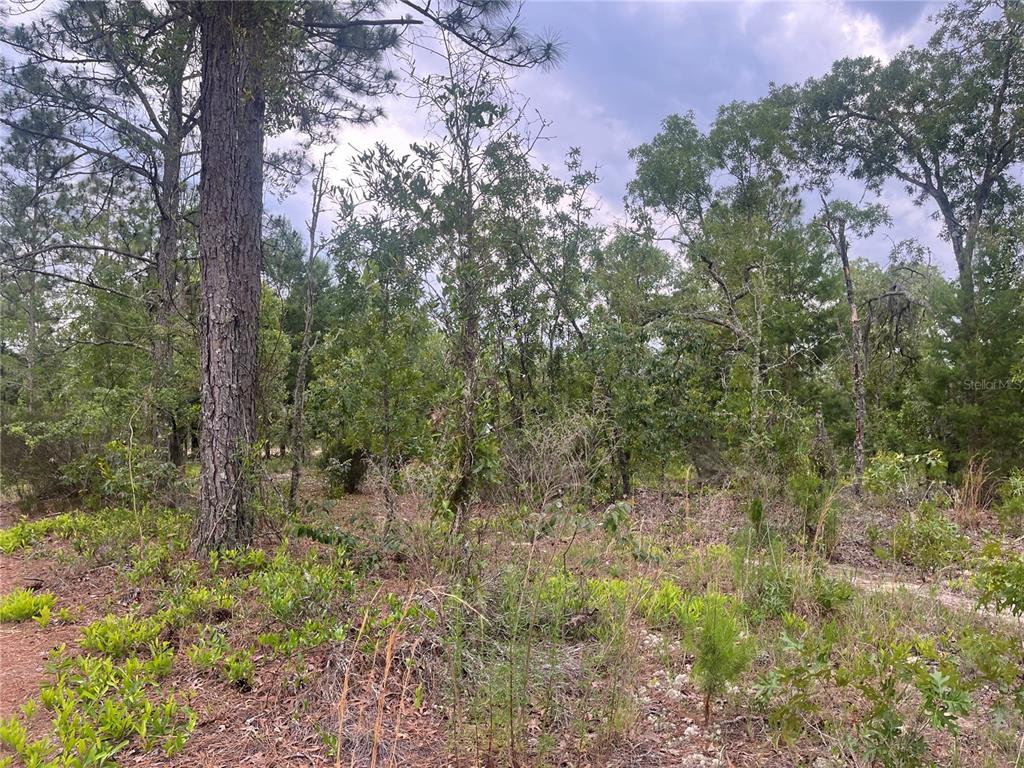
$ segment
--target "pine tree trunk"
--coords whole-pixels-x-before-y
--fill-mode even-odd
[[[176,102],[179,124],[170,118],[159,196],[161,213],[156,261],[158,292],[156,307],[156,336],[154,344],[154,378],[157,391],[165,390],[172,385],[173,369],[172,321],[177,271],[179,232],[181,149],[180,124],[181,102],[179,91],[175,100],[172,94],[170,109],[173,113]],[[176,466],[183,462],[179,431],[175,429],[174,408],[158,396],[155,441],[158,448],[166,444],[167,456]]]
[[[838,248],[842,263],[846,293],[851,319],[851,360],[854,398],[855,426],[854,454],[855,466],[853,490],[856,495],[861,495],[862,483],[865,464],[866,414],[865,390],[863,364],[864,357],[862,335],[856,303],[849,260],[848,247],[845,231],[840,230],[839,235]]]
[[[201,173],[200,188],[200,272],[201,302],[200,325],[201,378],[200,503],[192,547],[197,551],[245,546],[251,541],[254,527],[253,512],[248,503],[252,481],[247,471],[257,427],[257,360],[260,295],[264,101],[263,67],[266,55],[263,5],[254,2],[206,3],[201,6],[202,59]]]

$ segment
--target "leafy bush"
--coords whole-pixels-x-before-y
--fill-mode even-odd
[[[897,559],[926,571],[932,571],[963,560],[968,550],[968,541],[955,523],[943,514],[933,502],[922,502],[916,511],[902,518],[894,529],[893,538],[893,556]]]
[[[0,623],[18,622],[30,619],[41,619],[49,616],[56,597],[51,593],[37,593],[24,589],[17,589],[12,592],[0,597]]]
[[[734,566],[735,578],[740,594],[755,620],[761,620],[779,617],[792,609],[797,587],[796,575],[787,565],[785,552],[781,541],[774,539],[768,541],[768,547],[754,555],[742,548],[734,550]]]
[[[805,470],[790,475],[787,484],[788,495],[801,514],[801,521],[803,532],[808,549],[819,549],[825,557],[830,557],[838,543],[838,510],[831,490],[823,479],[813,472]]]
[[[834,612],[841,606],[851,600],[854,595],[854,587],[849,581],[839,578],[831,577],[824,573],[815,572],[812,582],[812,589],[814,598],[820,608],[826,613]]]
[[[953,665],[938,653],[930,643],[897,642],[857,655],[851,667],[836,675],[840,684],[848,684],[861,693],[868,706],[867,712],[861,717],[857,732],[861,750],[869,763],[887,768],[924,768],[934,763],[927,759],[928,747],[923,730],[925,723],[950,733],[957,733],[960,717],[969,711],[970,701]],[[916,713],[908,717],[907,710],[915,707]]]
[[[154,448],[145,444],[128,444],[114,439],[106,444],[99,451],[84,454],[64,466],[62,472],[65,484],[93,506],[104,504],[134,508],[151,504],[162,506],[173,504],[178,491],[178,475],[176,466],[156,457]]]
[[[884,498],[896,498],[907,500],[916,489],[928,480],[941,480],[945,478],[947,467],[947,462],[940,451],[933,450],[926,453],[906,455],[902,453],[882,451],[872,457],[864,474],[864,486],[869,492]]]
[[[979,605],[998,611],[1008,611],[1018,617],[1024,615],[1024,556],[1008,551],[997,542],[989,542],[982,550],[975,579],[979,592]]]
[[[367,470],[367,459],[364,451],[351,449],[344,441],[336,440],[328,443],[324,448],[319,460],[320,470],[327,481],[330,493],[336,496],[342,494],[356,492]]]
[[[224,674],[228,681],[233,685],[243,691],[250,691],[253,686],[255,671],[254,663],[250,652],[246,650],[234,652],[224,660]]]
[[[1024,526],[1024,469],[1014,469],[1009,478],[999,487],[999,503],[994,508],[1002,526],[1007,530],[1018,531]]]
[[[322,615],[326,613],[335,594],[352,591],[354,583],[354,577],[351,571],[345,570],[335,564],[326,564],[318,562],[312,553],[300,562],[295,560],[282,550],[274,558],[266,569],[254,575],[253,579],[260,592],[266,609],[280,620],[286,622],[300,615]]]
[[[164,622],[158,616],[142,617],[127,615],[122,617],[108,615],[84,628],[81,643],[82,647],[114,658],[124,658],[145,648],[155,648],[159,636],[164,627]]]
[[[40,700],[44,707],[52,712],[52,737],[31,740],[25,725],[14,717],[0,723],[0,741],[13,751],[26,765],[53,767],[114,765],[112,758],[135,738],[144,750],[161,747],[167,756],[179,753],[198,721],[194,712],[178,704],[173,696],[153,701],[150,692],[171,669],[171,652],[166,650],[149,660],[128,659],[123,665],[115,664],[110,658],[87,656],[64,657],[50,666],[55,680],[41,689]]]
[[[755,688],[756,702],[768,715],[769,723],[780,732],[782,739],[792,741],[803,732],[806,721],[821,710],[820,695],[831,682],[833,669],[830,657],[835,638],[834,627],[827,626],[820,632],[814,631],[805,620],[793,614],[784,614],[783,619],[785,628],[781,640],[783,657],[760,678]]]
[[[693,673],[704,692],[704,707],[705,725],[710,721],[712,699],[717,696],[748,667],[753,656],[753,644],[742,630],[734,605],[725,596],[714,593],[707,593],[696,606],[696,629],[691,641],[694,655]]]
[[[194,668],[200,671],[208,671],[217,667],[224,657],[228,655],[230,648],[223,633],[204,627],[199,639],[185,651]]]

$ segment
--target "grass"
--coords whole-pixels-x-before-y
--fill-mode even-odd
[[[1019,747],[1002,734],[1021,724],[1024,690],[1019,637],[999,630],[984,615],[959,612],[915,591],[877,593],[860,589],[806,545],[806,520],[788,530],[766,507],[755,525],[742,504],[735,515],[738,530],[645,519],[642,505],[618,506],[588,522],[578,511],[542,519],[515,510],[475,527],[469,575],[454,577],[441,534],[377,539],[363,521],[357,535],[326,519],[294,523],[291,538],[191,561],[183,551],[185,524],[179,512],[156,513],[142,522],[120,509],[22,522],[0,535],[17,552],[57,549],[69,569],[108,563],[118,573],[117,591],[145,596],[130,610],[113,610],[82,622],[79,652],[60,649],[33,705],[0,726],[0,742],[24,765],[98,764],[141,753],[189,754],[206,696],[243,709],[251,702],[276,702],[265,715],[290,718],[298,740],[319,739],[325,759],[367,765],[479,760],[497,766],[608,762],[617,751],[666,740],[682,711],[695,722],[722,722],[722,736],[707,736],[723,752],[752,738],[734,724],[751,718],[766,723],[769,732],[757,738],[798,755],[833,754],[845,762],[883,765],[1012,765]],[[976,565],[971,547],[955,547],[962,534],[928,509],[906,516],[907,528],[926,532],[927,558],[939,552],[937,570]],[[1012,608],[1017,562],[990,546],[975,580],[963,579],[964,587]],[[47,622],[54,596],[24,592],[4,596],[0,615]],[[692,500],[694,518],[713,523],[718,515],[701,508],[721,498],[703,495]],[[415,729],[425,723],[441,736],[416,743]],[[980,760],[959,749],[967,730]],[[436,523],[415,522],[417,532],[432,531]]]

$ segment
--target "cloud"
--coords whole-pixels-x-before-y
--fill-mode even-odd
[[[779,80],[796,81],[827,71],[834,60],[845,57],[870,56],[886,61],[907,45],[924,42],[930,30],[923,16],[909,29],[889,30],[876,13],[836,0],[821,2],[763,2],[748,0],[741,4],[738,13],[740,30],[751,41],[760,59],[770,64]]]

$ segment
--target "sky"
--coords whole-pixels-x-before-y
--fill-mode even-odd
[[[601,179],[595,190],[600,201],[602,221],[611,222],[622,212],[622,197],[634,170],[627,150],[653,138],[666,115],[693,111],[702,128],[710,124],[720,106],[734,100],[751,100],[766,95],[770,83],[798,82],[825,73],[836,58],[866,54],[885,59],[909,44],[924,44],[934,27],[928,18],[942,6],[936,3],[895,0],[839,0],[691,2],[604,0],[526,0],[520,21],[525,28],[559,38],[565,55],[557,69],[529,71],[518,76],[513,87],[551,124],[535,152],[538,161],[559,169],[569,147],[580,147],[586,164],[596,168]],[[934,262],[951,274],[953,259],[928,206],[916,207],[899,185],[889,185],[881,195],[894,220],[893,227],[861,244],[861,255],[884,264],[894,241],[913,236],[932,249]],[[424,120],[408,97],[383,101],[386,117],[373,126],[341,129],[336,137],[340,147],[332,158],[334,179],[343,178],[353,153],[381,140],[399,151],[424,135]],[[285,202],[268,198],[268,208],[288,215],[301,232],[309,205],[308,192],[302,189]],[[864,189],[852,182],[839,190],[844,196],[860,199]]]

